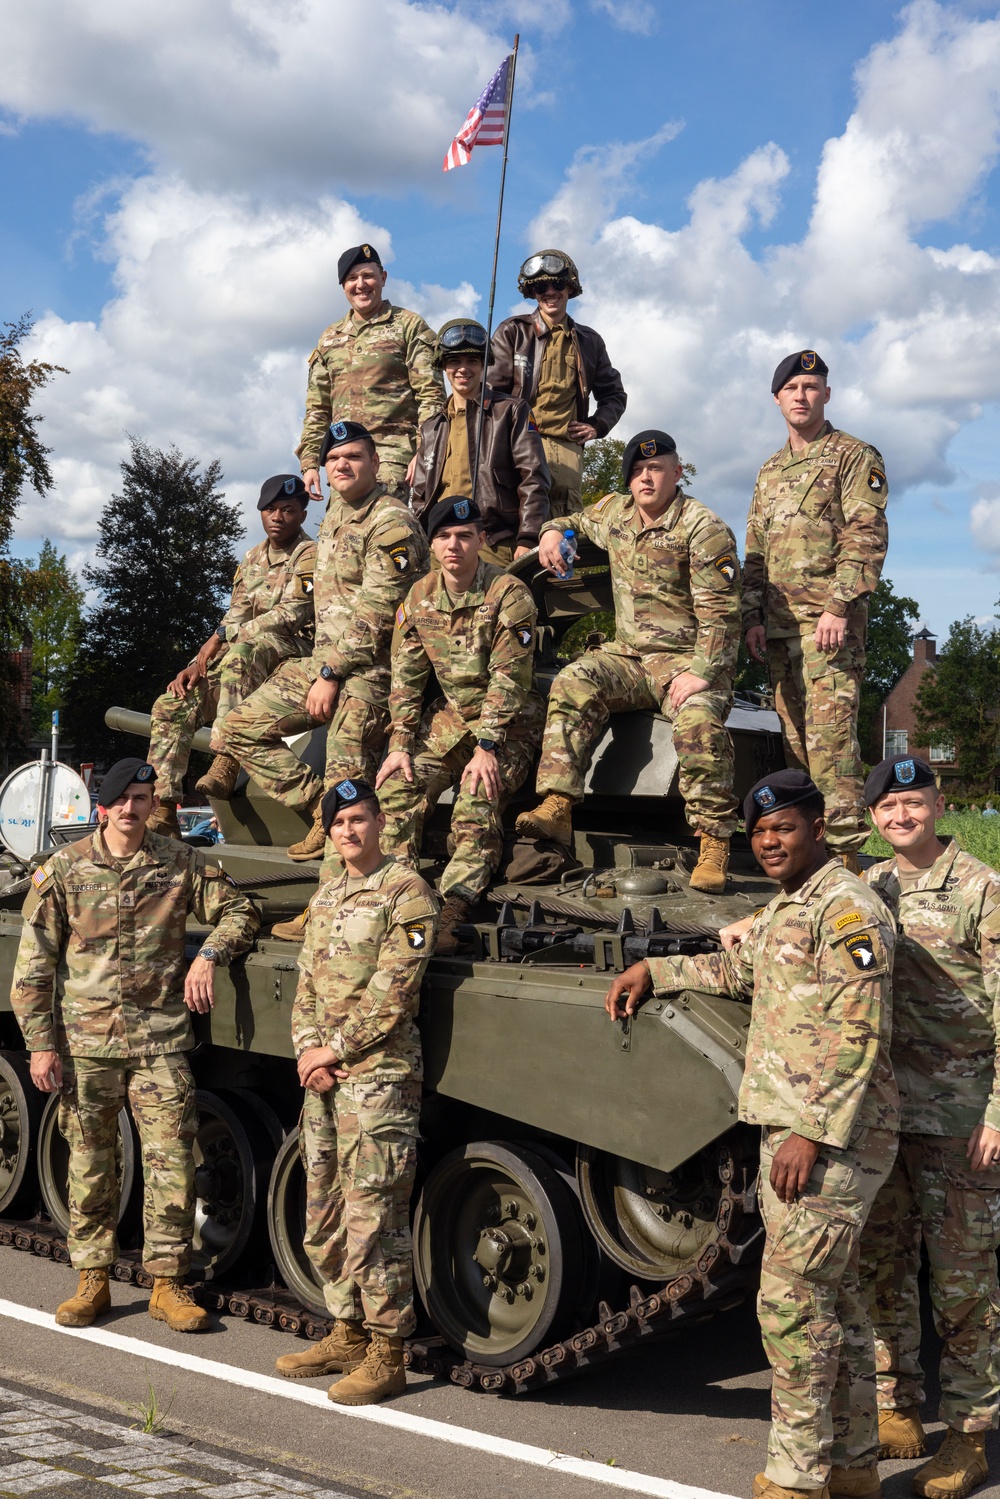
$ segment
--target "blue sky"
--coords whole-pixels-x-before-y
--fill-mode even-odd
[[[47,534],[79,561],[91,552],[101,502],[112,491],[127,432],[224,463],[228,492],[248,506],[264,476],[293,466],[306,356],[316,335],[343,308],[332,267],[343,244],[368,236],[393,255],[391,293],[437,322],[457,311],[485,311],[499,151],[481,150],[467,169],[439,172],[446,145],[516,29],[522,34],[497,305],[500,317],[517,304],[516,267],[529,248],[556,241],[577,256],[586,288],[578,314],[603,332],[632,397],[617,436],[653,421],[670,429],[700,470],[696,492],[741,531],[755,470],[782,439],[767,387],[771,367],[787,349],[815,343],[832,364],[833,420],[884,448],[893,493],[888,574],[940,635],[962,613],[990,614],[1000,592],[1000,475],[998,471],[1000,228],[996,174],[1000,24],[997,5],[848,3],[803,12],[785,3],[710,0],[700,5],[511,0],[509,4],[439,6],[372,0],[363,14],[340,0],[305,0],[291,12],[268,0],[236,7],[220,0],[173,0],[118,25],[96,0],[45,0],[4,20],[12,45],[0,65],[0,182],[9,211],[0,227],[0,317],[35,310],[38,353],[71,368],[43,398],[59,491],[53,503],[25,502],[15,548],[27,556]],[[641,146],[673,121],[673,138]]]

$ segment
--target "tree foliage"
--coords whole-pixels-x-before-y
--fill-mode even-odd
[[[85,594],[75,574],[69,568],[66,559],[47,538],[43,543],[37,562],[24,565],[22,586],[25,618],[32,638],[32,726],[35,733],[44,735],[50,727],[52,711],[64,708],[66,686],[72,674],[78,646],[81,615]]]
[[[989,788],[1000,756],[1000,629],[978,626],[971,616],[953,624],[948,637],[935,662],[935,669],[924,674],[916,701],[917,738],[932,745],[954,745],[956,766],[962,780]]]
[[[860,696],[858,735],[863,756],[874,762],[881,759],[881,712],[884,701],[906,671],[912,660],[913,626],[919,615],[919,606],[913,598],[895,595],[890,579],[882,578],[870,600],[866,650],[867,658]]]

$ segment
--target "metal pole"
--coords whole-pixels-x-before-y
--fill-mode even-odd
[[[37,857],[44,845],[43,829],[48,787],[48,778],[49,774],[48,759],[49,752],[47,748],[43,748],[40,753],[39,764],[39,784],[36,802],[34,853]]]
[[[507,90],[502,162],[487,320],[487,345],[484,354],[483,387],[480,396],[476,435],[471,498],[475,499],[480,465],[481,445],[484,416],[484,394],[487,378],[494,307],[499,245],[500,239],[512,104],[517,55],[520,35],[516,33],[511,56]]]
[[[51,718],[51,759],[54,765],[58,760],[59,732],[59,710],[53,710]]]

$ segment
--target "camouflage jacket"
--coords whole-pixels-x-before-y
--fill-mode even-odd
[[[658,522],[644,529],[632,495],[611,493],[579,513],[548,522],[541,531],[573,529],[609,553],[617,638],[601,648],[616,653],[647,658],[662,653],[668,660],[667,680],[687,669],[709,682],[710,689],[730,691],[740,638],[740,576],[734,536],[727,526],[709,509],[680,489]]]
[[[330,1045],[353,1076],[421,1079],[422,1071],[420,1041],[416,1023],[422,977],[435,944],[439,907],[432,890],[416,872],[388,856],[365,880],[350,880],[345,872],[322,886],[311,902],[305,940],[299,961],[299,979],[292,1014],[292,1039],[296,1057],[313,1047]]]
[[[435,718],[435,741],[444,753],[468,734],[502,743],[507,727],[523,713],[530,696],[539,700],[533,677],[534,633],[537,611],[528,586],[496,566],[481,561],[469,590],[457,600],[450,599],[441,573],[435,569],[415,584],[397,611],[392,650],[392,673],[390,749],[412,753],[422,713],[424,690],[432,671],[445,700]]]
[[[390,689],[390,649],[395,612],[411,585],[429,569],[429,552],[425,533],[405,506],[378,484],[364,498],[351,504],[343,501],[333,492],[319,532],[314,591],[316,629],[313,662],[316,674],[324,664],[329,665],[349,695],[384,705]]]
[[[383,301],[381,311],[370,319],[358,320],[352,311],[324,331],[310,357],[305,419],[297,452],[303,472],[319,467],[319,453],[329,424],[340,419],[359,422],[369,430],[380,453],[408,463],[416,448],[417,429],[424,420],[443,408],[445,400],[443,377],[433,366],[435,336],[424,320],[416,314]]]
[[[891,1023],[891,967],[896,932],[891,914],[861,881],[832,859],[791,895],[780,892],[758,915],[741,944],[734,951],[702,956],[647,960],[656,991],[691,989],[753,1000],[740,1101],[740,1119],[753,1124],[781,1126],[821,1143],[844,1149],[859,1128],[898,1128],[898,1094],[889,1058]]]
[[[889,536],[885,510],[888,493],[884,462],[876,449],[826,423],[822,432],[803,453],[793,454],[788,443],[760,469],[748,518],[743,597],[743,629],[765,624],[769,637],[795,636],[824,612],[854,618],[863,636],[868,598],[879,582]]]
[[[265,634],[278,636],[290,642],[310,641],[313,633],[313,583],[317,544],[302,531],[296,538],[287,548],[277,548],[266,539],[246,552],[236,572],[231,604],[222,620],[228,643],[252,641]]]
[[[72,1056],[116,1059],[174,1052],[193,1046],[189,1013],[183,1001],[185,928],[188,915],[215,928],[208,939],[225,965],[248,948],[260,923],[250,899],[231,888],[217,863],[204,860],[200,852],[170,838],[146,832],[142,846],[119,874],[98,830],[92,835],[57,852],[35,873],[27,900],[10,1001],[29,1051],[55,1050]]]
[[[896,916],[899,929],[893,967],[893,1026],[891,1056],[900,1092],[901,1129],[912,1133],[966,1137],[978,1122],[1000,1130],[1000,875],[949,840],[946,849],[914,885],[902,891],[893,859],[866,869],[864,878]]]

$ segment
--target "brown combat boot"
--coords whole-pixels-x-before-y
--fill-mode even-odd
[[[568,796],[557,792],[549,792],[535,809],[521,813],[516,820],[516,830],[537,837],[554,841],[568,848],[573,847],[572,812],[573,802]]]
[[[196,790],[206,797],[227,801],[232,797],[240,771],[240,764],[236,759],[226,753],[217,753],[214,758],[207,772],[196,782]]]
[[[436,954],[450,954],[455,952],[462,943],[455,931],[456,926],[468,923],[471,919],[473,906],[467,899],[455,893],[451,893],[445,898],[440,915],[437,942],[434,950]]]
[[[313,824],[302,840],[288,847],[287,856],[294,861],[301,861],[321,859],[326,847],[327,837],[322,824],[322,794],[316,798],[310,810]]]
[[[985,1452],[985,1432],[963,1432],[949,1427],[943,1442],[934,1456],[913,1475],[913,1492],[928,1499],[964,1499],[990,1475]]]
[[[875,1499],[882,1493],[877,1462],[866,1466],[846,1468],[833,1465],[828,1486],[831,1496],[844,1496],[844,1499]]]
[[[839,854],[839,857],[845,869],[860,878],[862,870],[857,852],[851,851]]]
[[[155,1276],[148,1310],[152,1319],[166,1322],[171,1330],[183,1332],[196,1332],[208,1330],[211,1322],[208,1313],[196,1303],[189,1288],[178,1279]]]
[[[55,1316],[56,1325],[72,1327],[89,1327],[104,1312],[110,1308],[109,1273],[107,1267],[83,1269],[80,1273],[77,1293],[58,1306]]]
[[[283,1355],[276,1360],[276,1370],[286,1378],[295,1379],[323,1376],[336,1372],[351,1372],[364,1362],[370,1339],[361,1321],[337,1319],[333,1332],[319,1342],[314,1343],[299,1353]]]
[[[880,1455],[882,1459],[908,1459],[923,1456],[926,1451],[926,1438],[918,1407],[894,1409],[880,1409],[878,1413],[878,1433],[881,1446]]]
[[[297,916],[287,921],[274,924],[271,929],[271,935],[282,940],[295,941],[304,941],[309,908],[308,906]]]
[[[178,818],[178,801],[169,799],[161,799],[160,804],[151,815],[146,825],[147,830],[182,841],[182,836]]]
[[[719,839],[702,831],[700,835],[700,851],[697,863],[690,877],[689,885],[691,889],[707,893],[721,894],[725,891],[729,859],[730,844],[728,839]]]
[[[360,1366],[330,1387],[328,1397],[332,1402],[347,1405],[362,1405],[375,1403],[406,1392],[403,1338],[388,1337],[377,1331],[372,1333],[364,1361]]]
[[[754,1478],[752,1490],[753,1499],[830,1499],[831,1491],[829,1485],[819,1488],[807,1489],[785,1488],[770,1480],[765,1473],[760,1473]]]

